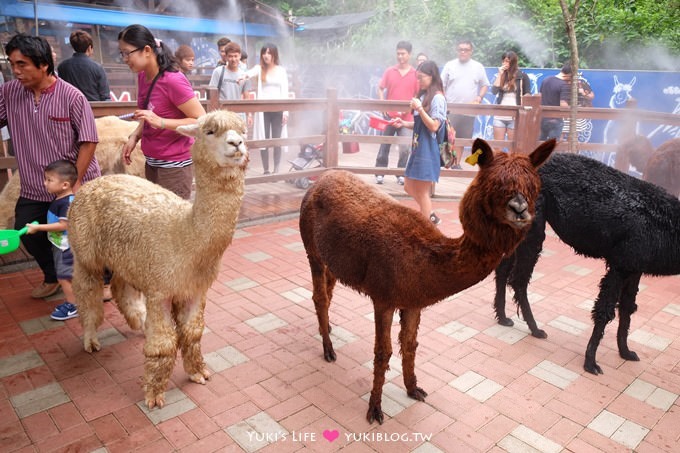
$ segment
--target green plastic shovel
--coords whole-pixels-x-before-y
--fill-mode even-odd
[[[0,230],[0,255],[9,253],[13,252],[19,248],[20,242],[20,236],[24,234],[28,231],[28,226],[26,226],[19,230],[7,229],[9,230]],[[37,224],[38,222],[34,220],[33,224]]]

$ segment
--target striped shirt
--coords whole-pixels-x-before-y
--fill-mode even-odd
[[[57,78],[56,82],[41,93],[39,103],[35,104],[33,91],[23,86],[18,79],[0,85],[0,126],[8,125],[21,177],[20,196],[31,200],[50,202],[55,198],[44,187],[44,169],[50,163],[59,159],[66,159],[75,163],[78,157],[80,144],[84,142],[99,142],[93,112],[84,95],[74,87]],[[101,174],[95,157],[82,178],[83,182],[91,180]]]

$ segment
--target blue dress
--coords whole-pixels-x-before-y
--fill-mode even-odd
[[[414,112],[414,123],[412,145],[410,154],[405,171],[405,176],[411,179],[417,180],[438,182],[440,171],[440,156],[439,145],[437,139],[437,132],[431,132],[424,124],[418,112]],[[433,118],[443,122],[446,118],[446,98],[441,94],[436,94],[432,100],[428,114]]]

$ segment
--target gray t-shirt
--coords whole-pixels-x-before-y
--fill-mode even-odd
[[[230,71],[225,65],[214,68],[209,85],[212,88],[217,88],[223,73],[224,73],[220,92],[220,101],[231,100],[238,100],[243,99],[243,94],[250,91],[250,81],[245,79],[238,83],[237,84],[237,79],[246,73],[240,68],[235,72]]]
[[[447,62],[442,71],[441,76],[447,102],[452,103],[469,103],[474,102],[482,87],[490,85],[486,72],[482,64],[472,59],[465,63],[462,63],[457,59]]]

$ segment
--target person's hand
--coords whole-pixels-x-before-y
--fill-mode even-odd
[[[122,151],[122,157],[126,165],[130,165],[132,162],[131,158],[131,154],[136,146],[137,142],[136,138],[133,134],[123,146]]]
[[[28,223],[30,224],[26,224],[27,229],[28,227],[27,234],[33,234],[39,231],[38,226],[38,224]]]
[[[282,121],[282,125],[285,126],[287,124],[288,120],[288,112],[283,112]]]
[[[398,129],[402,128],[404,125],[401,117],[396,117],[390,121],[390,124],[394,127]]]
[[[250,128],[252,127],[254,123],[254,119],[252,114],[248,114],[250,115],[247,115],[247,124],[248,128]]]
[[[151,110],[136,110],[134,116],[134,120],[142,120],[154,128],[164,128],[163,122],[163,118],[160,117]]]
[[[412,98],[410,102],[410,107],[415,111],[421,110],[419,109],[422,108],[422,102],[417,98]]]

